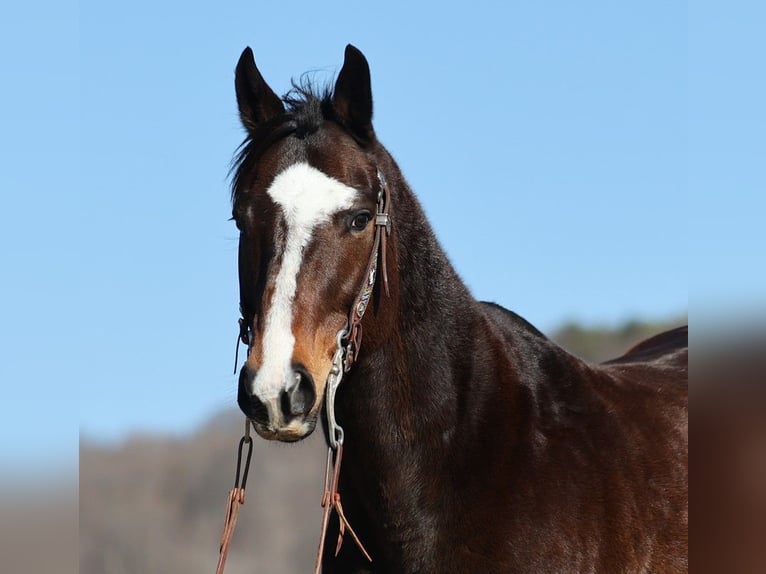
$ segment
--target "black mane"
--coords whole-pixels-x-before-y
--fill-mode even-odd
[[[305,73],[298,82],[291,80],[292,88],[281,99],[285,107],[284,113],[259,125],[253,130],[248,132],[246,137],[238,148],[230,171],[232,179],[232,201],[236,204],[237,199],[247,186],[254,175],[254,166],[266,150],[276,142],[290,135],[302,138],[317,131],[324,120],[336,119],[332,108],[332,92],[329,86],[317,87]]]

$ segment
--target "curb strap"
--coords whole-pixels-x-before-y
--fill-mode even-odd
[[[321,504],[324,509],[323,513],[321,534],[316,559],[314,574],[321,574],[321,565],[327,530],[329,523],[330,515],[333,509],[338,516],[340,528],[334,556],[338,557],[341,548],[344,534],[347,529],[355,543],[367,560],[373,562],[371,557],[346,518],[341,502],[341,498],[338,487],[343,451],[343,444],[341,440],[337,445],[333,462],[333,447],[328,448],[324,484],[324,493]],[[332,466],[332,479],[330,470]]]
[[[377,198],[377,206],[375,218],[375,232],[371,256],[365,274],[365,283],[354,301],[349,314],[349,328],[348,341],[345,356],[344,371],[348,372],[358,356],[362,338],[362,329],[361,322],[370,300],[374,288],[378,267],[379,257],[382,269],[383,288],[386,296],[390,296],[387,272],[387,238],[391,231],[391,223],[388,187],[386,178],[378,168],[377,175],[380,185]]]
[[[250,421],[245,419],[245,432],[239,442],[235,480],[234,488],[230,490],[227,503],[224,526],[219,549],[219,557],[215,573],[223,574],[226,560],[236,524],[240,506],[245,503],[245,491],[253,449],[253,443],[250,433]],[[243,449],[244,445],[248,446],[245,462],[244,473],[241,474]]]

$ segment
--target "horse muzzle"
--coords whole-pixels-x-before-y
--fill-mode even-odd
[[[312,377],[303,365],[294,365],[288,378],[278,396],[271,399],[262,400],[253,390],[253,382],[257,373],[245,365],[240,372],[238,391],[238,404],[243,413],[252,421],[256,432],[264,439],[291,442],[299,441],[313,432],[316,422],[318,409],[314,408],[316,400],[316,388]]]

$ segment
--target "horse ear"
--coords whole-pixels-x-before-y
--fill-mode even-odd
[[[344,63],[336,82],[333,97],[333,106],[337,114],[344,124],[356,136],[364,141],[370,140],[373,135],[372,120],[373,108],[369,65],[361,51],[349,44],[345,50]]]
[[[241,121],[248,131],[252,131],[260,123],[276,117],[284,112],[284,105],[280,99],[267,84],[255,64],[253,53],[250,47],[246,47],[241,55],[236,68],[235,79],[236,94]]]

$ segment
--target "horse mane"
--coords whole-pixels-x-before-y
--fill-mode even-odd
[[[332,106],[332,90],[329,85],[317,86],[312,79],[310,74],[303,74],[299,81],[291,80],[291,89],[280,98],[285,106],[285,112],[260,124],[253,130],[249,130],[244,140],[236,150],[230,173],[232,183],[231,190],[232,201],[236,204],[238,197],[243,193],[254,174],[253,168],[266,150],[276,142],[290,135],[294,135],[301,138],[316,132],[325,120],[335,118]]]

